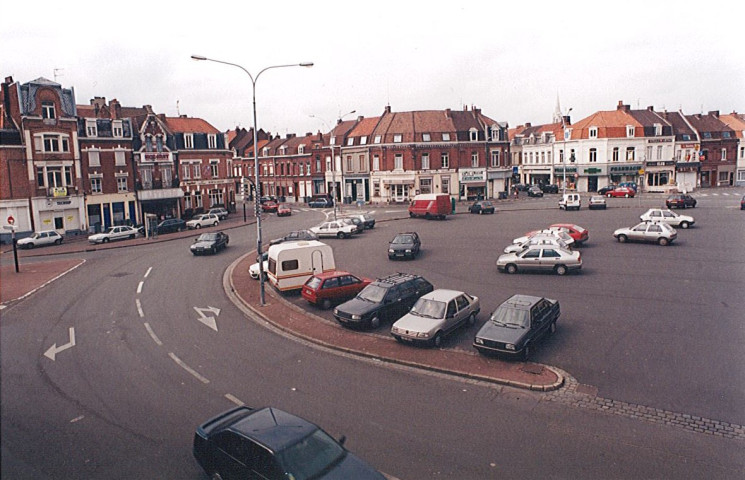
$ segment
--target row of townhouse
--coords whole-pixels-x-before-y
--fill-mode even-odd
[[[338,201],[388,203],[409,201],[416,193],[445,193],[458,198],[494,197],[508,191],[513,172],[509,162],[509,145],[506,123],[492,120],[477,109],[393,112],[388,105],[381,116],[340,121],[327,133],[306,134],[303,138],[291,134],[284,137],[271,137],[261,130],[257,136],[258,152],[253,151],[253,132],[239,129],[230,133],[235,177],[245,177],[253,193],[254,153],[258,157],[261,194],[275,196],[298,202],[319,196],[335,196]]]
[[[592,192],[608,184],[629,181],[635,182],[646,192],[693,191],[698,188],[745,185],[745,143],[742,136],[745,131],[745,115],[739,114],[720,115],[717,110],[705,114],[685,115],[681,112],[656,112],[653,107],[635,110],[621,101],[615,110],[597,112],[573,124],[568,116],[555,118],[553,123],[535,126],[528,123],[509,130],[511,163],[518,168],[520,182],[533,184],[553,183],[586,192]]]
[[[76,105],[74,91],[42,77],[21,85],[8,76],[0,86],[0,162],[3,172],[0,176],[0,219],[5,226],[12,221],[21,236],[40,230],[54,229],[66,233],[86,233],[121,224],[142,224],[214,206],[235,208],[236,183],[232,176],[232,153],[227,145],[227,136],[202,119],[183,116],[171,117],[155,113],[148,104],[140,108],[122,107],[116,99],[107,104],[104,98],[96,97],[87,105]],[[2,241],[8,240],[9,231],[3,230]]]

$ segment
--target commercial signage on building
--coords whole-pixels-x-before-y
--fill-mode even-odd
[[[610,172],[618,174],[636,174],[641,167],[641,165],[620,165],[618,166],[610,166]]]
[[[460,169],[460,180],[462,183],[477,182],[485,182],[485,169]]]
[[[143,162],[171,162],[171,152],[142,152],[141,157]]]
[[[67,187],[51,187],[50,190],[50,196],[53,197],[64,197],[68,196],[68,194]]]

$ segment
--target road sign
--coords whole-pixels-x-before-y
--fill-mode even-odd
[[[11,215],[9,215],[7,219],[7,223],[10,225],[13,225],[15,221],[14,217]]]

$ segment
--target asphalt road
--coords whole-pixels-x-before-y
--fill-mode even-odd
[[[610,403],[610,414],[574,405],[570,394],[548,395],[468,382],[342,357],[288,339],[246,319],[225,297],[221,278],[226,265],[255,246],[255,228],[231,229],[231,247],[216,256],[192,257],[188,252],[189,239],[138,247],[85,253],[86,264],[27,300],[2,311],[2,478],[204,478],[190,454],[194,426],[239,401],[254,406],[275,405],[315,421],[335,436],[346,434],[348,447],[384,471],[402,479],[437,478],[736,478],[744,475],[743,439],[729,439],[646,422],[615,412],[619,404]],[[332,240],[339,266],[373,277],[400,270],[421,272],[438,287],[460,288],[482,297],[485,313],[516,291],[555,296],[563,303],[559,334],[542,344],[533,360],[562,367],[580,383],[598,390],[598,397],[742,424],[742,396],[742,330],[736,312],[743,312],[742,215],[713,202],[691,211],[698,227],[680,233],[680,242],[674,246],[618,245],[608,235],[617,225],[632,224],[645,205],[602,212],[542,210],[553,202],[550,197],[519,212],[501,212],[491,217],[459,215],[444,222],[403,220],[381,223],[372,231],[351,240]],[[570,219],[591,229],[590,243],[582,250],[586,270],[571,276],[497,274],[494,264],[498,252],[514,237],[536,227]],[[395,232],[414,229],[422,235],[426,252],[414,262],[388,262],[384,249]],[[264,226],[266,239],[319,222],[324,212],[312,211],[281,219],[267,216]],[[470,332],[460,332],[449,339],[449,346],[468,348]],[[71,326],[75,333],[74,345],[48,358],[49,347],[69,344]],[[377,217],[396,216],[381,210]],[[215,317],[215,331],[206,317]]]

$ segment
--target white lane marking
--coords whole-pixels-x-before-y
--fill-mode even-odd
[[[67,344],[59,346],[58,348],[55,342],[44,354],[47,357],[54,361],[57,354],[72,347],[76,345],[75,334],[74,327],[69,327],[69,336],[70,340]]]
[[[195,311],[199,314],[198,320],[215,331],[218,331],[216,320],[214,316],[206,316],[204,312],[207,311],[212,313],[216,316],[219,316],[220,312],[220,308],[209,306],[207,308],[193,307]]]
[[[226,394],[225,395],[225,399],[226,398],[237,405],[238,406],[243,406],[246,404],[240,400],[236,397],[228,393]]]
[[[148,322],[144,322],[144,325],[149,334],[153,340],[158,346],[162,346],[163,344],[152,329]]]
[[[70,423],[75,423],[85,418],[85,417],[86,416],[82,415],[70,420]]]
[[[144,283],[143,281],[140,281],[137,288],[137,294],[139,294],[143,291],[142,290]]]
[[[194,370],[185,363],[173,353],[169,351],[169,356],[181,367],[185,370],[203,383],[208,384],[209,380]]]
[[[139,316],[142,318],[144,317],[144,314],[140,300],[137,298],[136,300],[136,304]]]
[[[152,270],[152,266],[151,268],[150,266],[144,275],[144,278],[147,278]]]

